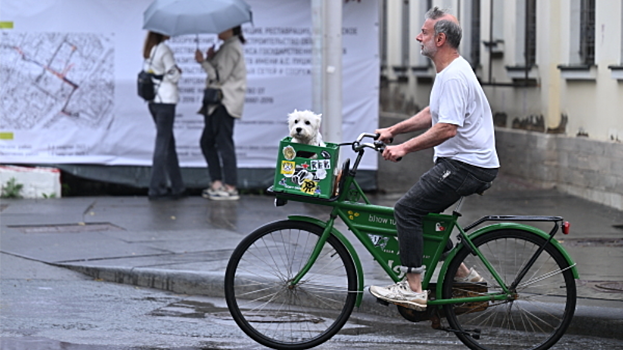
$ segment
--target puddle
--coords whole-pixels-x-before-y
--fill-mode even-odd
[[[587,286],[595,290],[600,292],[611,293],[623,293],[623,282],[617,281],[596,281],[578,280],[579,285],[583,286]]]
[[[188,300],[183,300],[152,311],[149,315],[159,317],[176,317],[194,319],[207,319],[223,321],[235,325],[234,321],[228,309],[223,307],[216,307],[213,303]],[[249,321],[262,323],[267,322],[271,323],[290,322],[310,322],[314,323],[323,321],[322,317],[314,314],[313,312],[307,313],[297,313],[295,317],[284,311],[263,311],[248,318]],[[338,334],[359,335],[378,331],[379,326],[375,321],[367,322],[363,320],[359,320],[355,315],[351,315],[348,321]],[[285,319],[289,321],[282,321]]]
[[[201,302],[189,300],[181,300],[183,301],[176,302],[155,310],[150,313],[151,316],[183,317],[186,318],[202,318],[211,317],[226,320],[233,320],[227,308],[219,308],[210,303]]]

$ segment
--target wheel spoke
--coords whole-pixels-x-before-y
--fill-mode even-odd
[[[354,265],[347,250],[335,237],[331,236],[324,245],[316,262],[297,284],[293,285],[291,281],[307,263],[323,231],[320,227],[307,223],[292,221],[283,221],[268,225],[255,231],[242,241],[232,255],[226,271],[225,286],[227,304],[236,322],[246,334],[262,344],[271,347],[281,347],[285,344],[299,348],[306,348],[318,345],[333,336],[345,323],[353,309],[357,293],[357,279]]]
[[[552,245],[547,245],[507,300],[447,305],[443,307],[452,329],[465,330],[465,333],[457,333],[458,338],[471,348],[495,350],[509,349],[548,349],[563,335],[571,320],[575,308],[576,292],[572,269],[562,254]],[[500,230],[483,234],[472,241],[508,288],[546,240],[531,232],[518,230]],[[479,258],[471,254],[464,248],[456,254],[448,269],[446,276],[454,276],[462,263],[477,270],[485,280],[480,284],[456,284],[448,277],[444,283],[443,297],[466,297],[502,293],[502,289]],[[479,340],[469,335],[472,329],[480,329]]]

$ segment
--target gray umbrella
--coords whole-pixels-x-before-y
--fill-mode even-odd
[[[250,6],[242,0],[155,0],[144,13],[144,20],[143,29],[170,36],[190,34],[207,33],[217,34],[252,20],[252,16]]]

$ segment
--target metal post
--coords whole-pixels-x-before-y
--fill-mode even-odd
[[[312,110],[316,113],[323,113],[324,108],[322,95],[323,87],[323,59],[324,27],[323,4],[324,0],[311,0],[312,24]]]
[[[312,68],[312,107],[315,113],[323,113],[321,131],[324,141],[335,143],[342,143],[342,49],[342,2],[333,0],[312,0],[313,51]]]
[[[343,54],[342,35],[342,1],[328,0],[324,0],[325,36],[326,43],[324,46],[324,74],[323,104],[324,108],[323,119],[323,136],[328,142],[338,143],[342,142],[342,58]]]

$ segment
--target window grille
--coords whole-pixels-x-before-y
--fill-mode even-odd
[[[532,66],[536,64],[536,0],[526,0],[526,25],[525,62],[527,66]]]
[[[480,10],[480,1],[476,0],[477,1],[472,1],[471,18],[471,39],[470,46],[471,44],[470,61],[473,69],[479,66],[480,60]]]
[[[595,0],[581,0],[580,17],[580,59],[582,64],[593,65],[595,60]]]

